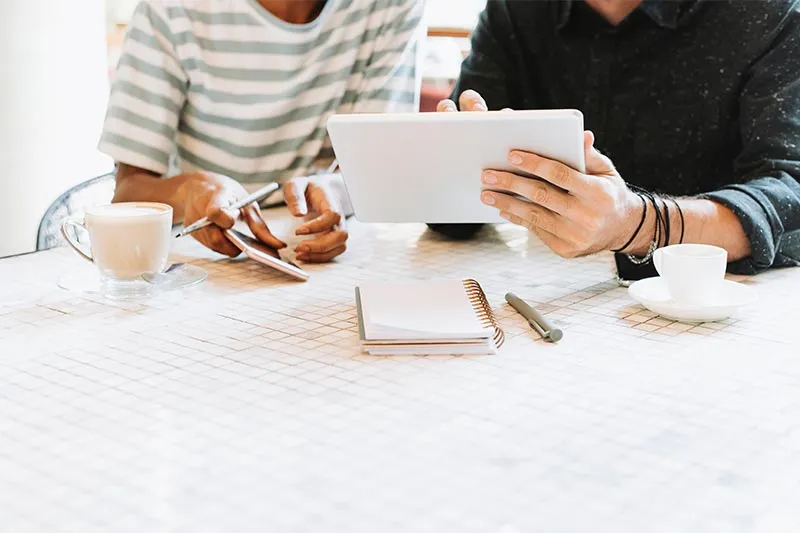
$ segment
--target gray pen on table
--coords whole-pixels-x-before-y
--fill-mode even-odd
[[[272,183],[266,186],[229,206],[229,209],[236,210],[240,209],[253,203],[260,202],[280,188],[279,183]],[[186,227],[176,235],[176,238],[182,237],[213,224],[207,217],[203,217]]]
[[[538,332],[542,338],[550,342],[559,342],[563,337],[563,332],[559,329],[552,326],[542,315],[516,295],[509,292],[505,297],[507,302],[518,312],[525,318],[532,328]]]

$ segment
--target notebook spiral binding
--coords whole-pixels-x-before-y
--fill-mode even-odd
[[[463,281],[466,292],[478,317],[485,327],[490,327],[494,329],[493,339],[496,347],[500,348],[505,340],[505,336],[496,319],[485,294],[479,283],[473,279],[467,279]]]

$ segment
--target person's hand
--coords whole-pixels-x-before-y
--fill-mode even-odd
[[[561,163],[528,152],[510,151],[508,159],[511,166],[539,178],[535,179],[497,170],[485,170],[482,179],[485,189],[481,197],[483,202],[498,209],[503,218],[527,228],[541,238],[547,246],[562,257],[578,257],[601,251],[618,249],[625,245],[635,231],[643,209],[642,199],[629,189],[609,159],[594,148],[594,134],[585,131],[584,140],[586,173],[580,173]]]
[[[248,194],[241,184],[230,178],[220,175],[200,172],[186,176],[185,181],[178,193],[183,196],[184,214],[184,225],[188,225],[204,217],[208,217],[214,224],[192,233],[193,237],[205,246],[224,255],[235,257],[240,254],[240,250],[226,238],[223,229],[231,229],[238,218],[244,220],[256,238],[268,246],[277,249],[285,248],[286,244],[274,237],[268,228],[256,202],[237,211],[227,208]]]
[[[296,229],[296,235],[310,235],[314,237],[300,243],[295,249],[297,260],[317,263],[330,261],[345,252],[348,235],[344,210],[343,189],[340,176],[333,174],[317,176],[291,179],[284,187],[284,197],[290,212],[294,216],[310,219]]]
[[[458,112],[460,107],[461,111],[470,112],[480,112],[487,111],[488,107],[485,101],[480,94],[473,90],[465,90],[459,97],[459,104],[457,107],[454,101],[448,99],[440,101],[437,106],[437,112]]]

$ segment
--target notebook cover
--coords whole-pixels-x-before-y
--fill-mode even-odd
[[[472,279],[467,279],[462,281],[469,297],[479,318],[486,321],[486,326],[494,328],[494,334],[491,338],[495,349],[499,349],[504,344],[505,338],[504,332],[497,322],[483,291],[478,282]],[[360,287],[356,286],[355,291],[356,307],[360,342],[364,345],[371,345],[375,347],[385,347],[391,345],[392,343],[410,345],[430,343],[432,340],[410,339],[391,341],[382,341],[367,340],[366,335]],[[462,339],[454,341],[457,344],[463,343],[467,345],[472,344],[477,339]],[[438,338],[432,344],[447,344],[448,342]]]

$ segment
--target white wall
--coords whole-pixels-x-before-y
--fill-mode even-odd
[[[59,194],[73,185],[112,169],[111,161],[97,152],[96,147],[108,98],[107,57],[105,42],[105,18],[103,0],[1,0],[0,5],[0,105],[0,257],[35,250],[37,227],[46,209]]]
[[[487,0],[427,0],[425,19],[428,26],[439,26],[469,28],[474,28],[477,22],[480,13],[486,4]]]
[[[104,0],[106,8],[106,13],[109,23],[114,24],[124,24],[129,21],[139,0]]]

